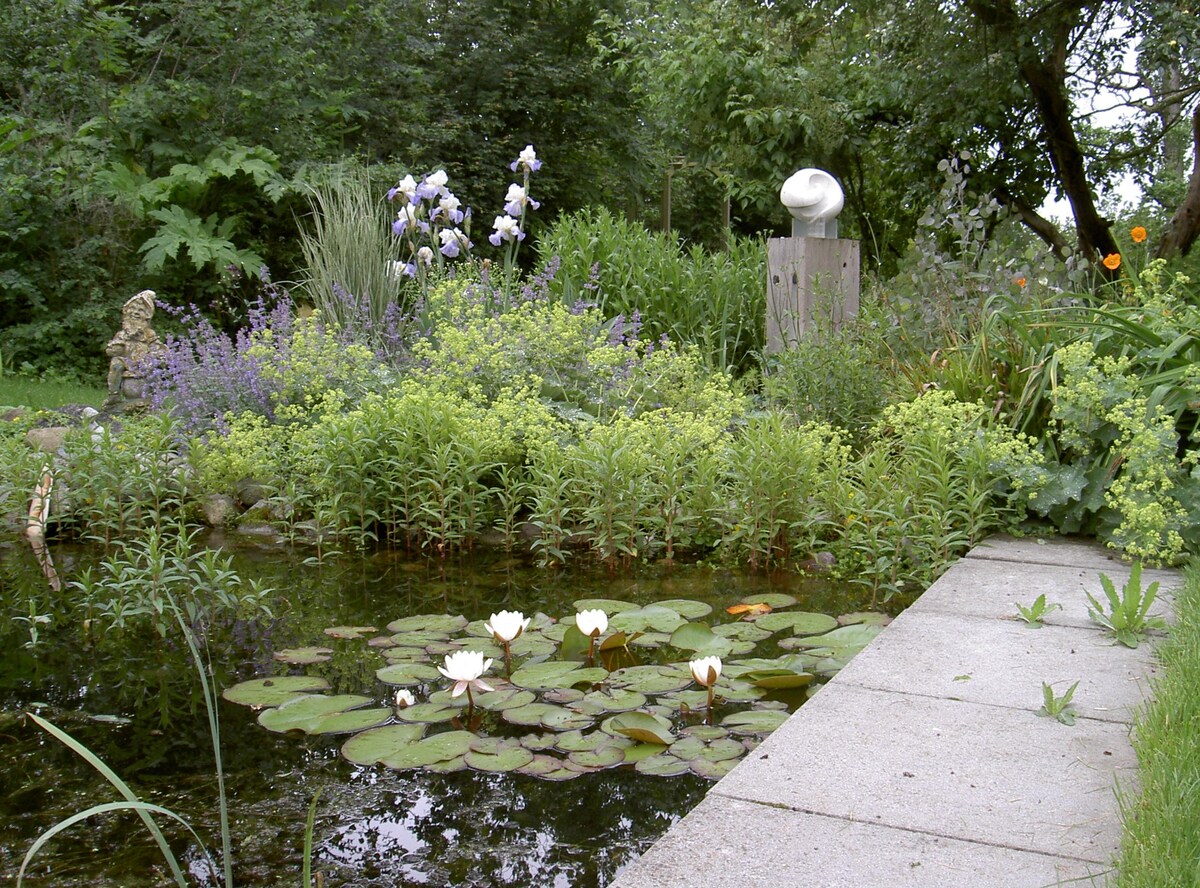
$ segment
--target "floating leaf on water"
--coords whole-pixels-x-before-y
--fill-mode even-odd
[[[448,760],[430,763],[423,766],[423,770],[432,773],[441,773],[439,774],[452,773],[467,770],[467,764],[464,756],[459,756]]]
[[[633,741],[626,737],[619,735],[613,735],[600,731],[593,731],[585,733],[579,730],[573,730],[557,735],[555,747],[564,752],[591,750],[601,746],[614,746],[620,748],[628,747],[633,745]]]
[[[313,733],[310,729],[312,724],[325,716],[365,706],[373,702],[372,698],[361,695],[332,695],[312,694],[295,697],[275,708],[264,710],[258,717],[259,724],[269,730],[281,733],[296,730]]]
[[[661,754],[664,748],[661,744],[655,743],[642,743],[638,742],[626,747],[624,751],[624,760],[626,764],[635,764],[639,761],[645,758]]]
[[[324,629],[324,634],[337,639],[358,639],[368,633],[372,633],[377,631],[376,627],[372,626],[336,626]]]
[[[578,778],[588,771],[570,767],[562,761],[558,761],[559,767],[554,770],[541,772],[537,776],[541,779],[554,782],[562,782]]]
[[[324,647],[311,646],[281,650],[274,653],[273,658],[278,661],[294,665],[309,665],[330,660],[331,649]]]
[[[477,739],[474,734],[464,731],[450,731],[427,737],[414,743],[399,747],[393,752],[379,758],[380,763],[390,768],[400,770],[426,766],[464,756],[468,751],[472,742]]]
[[[706,725],[692,725],[684,728],[679,731],[680,736],[689,736],[696,737],[702,740],[707,741],[722,739],[728,737],[729,731],[718,726]]]
[[[396,633],[390,637],[394,644],[409,647],[424,647],[435,644],[450,644],[450,634],[420,630],[416,631]],[[461,640],[453,644],[462,644]]]
[[[682,737],[673,742],[668,751],[672,755],[680,759],[687,761],[700,755],[706,747],[705,741],[693,736],[688,737]]]
[[[278,677],[254,679],[239,683],[223,690],[222,696],[230,702],[251,706],[277,706],[298,695],[328,689],[329,685],[325,679],[317,676],[280,676]]]
[[[562,705],[575,703],[585,698],[586,692],[580,689],[574,688],[557,688],[546,691],[542,697],[543,702]]]
[[[835,649],[835,655],[849,657],[860,651],[883,630],[884,626],[868,624],[853,624],[836,628],[821,635],[786,640],[800,647]],[[783,640],[779,644],[783,648]]]
[[[394,646],[396,643],[391,636],[376,636],[368,640],[368,646],[374,648],[388,648]]]
[[[768,614],[755,619],[754,624],[771,632],[789,630],[795,635],[813,635],[827,632],[837,627],[838,623],[834,617],[825,614],[801,612],[781,612]]]
[[[385,726],[364,731],[355,735],[344,743],[341,750],[343,757],[355,764],[367,766],[375,764],[403,747],[410,745],[421,739],[426,729],[424,724],[402,724]]]
[[[706,744],[699,757],[712,761],[723,761],[737,759],[745,754],[747,748],[740,742],[732,738],[718,738]]]
[[[376,677],[385,683],[401,687],[412,686],[427,682],[440,680],[442,676],[435,666],[423,663],[404,661],[400,661],[376,670]]]
[[[877,612],[858,612],[841,615],[837,618],[840,625],[855,625],[860,624],[886,626],[892,621],[892,617],[886,614]]]
[[[610,618],[615,614],[638,609],[638,605],[627,601],[602,598],[588,598],[574,601],[573,606],[577,612],[598,609],[604,611]],[[566,619],[573,621],[573,614]]]
[[[713,609],[710,604],[696,600],[684,599],[669,599],[654,603],[658,606],[665,607],[675,611],[688,620],[697,620],[709,615]]]
[[[503,718],[511,724],[527,726],[541,726],[543,717],[552,712],[564,709],[550,703],[534,702],[525,705],[506,709],[502,711]]]
[[[802,687],[811,683],[815,679],[813,674],[788,670],[757,670],[741,674],[741,680],[752,683],[755,687],[767,689],[786,689]]]
[[[510,687],[481,694],[475,696],[475,704],[481,708],[490,711],[501,711],[507,709],[530,704],[536,700],[536,695],[530,691]]]
[[[690,772],[689,763],[673,756],[665,754],[658,754],[645,757],[637,761],[635,767],[639,773],[656,776],[676,776]]]
[[[579,662],[557,661],[549,661],[535,664],[527,664],[516,670],[511,677],[512,684],[518,687],[536,691],[570,687],[580,684],[593,684],[604,680],[609,673],[601,667],[582,668]]]
[[[579,750],[570,752],[568,756],[569,761],[577,765],[596,770],[612,767],[625,762],[625,750],[615,745],[601,745],[591,750]]]
[[[766,614],[770,613],[772,609],[770,605],[764,602],[760,602],[749,604],[743,603],[730,606],[726,608],[726,612],[731,615],[740,617],[741,619],[746,620]]]
[[[726,639],[714,634],[712,630],[705,624],[688,622],[678,627],[670,636],[670,644],[677,649],[689,651],[705,651],[707,655],[725,656],[731,648],[731,643]]]
[[[595,711],[613,713],[638,709],[647,704],[647,697],[640,692],[628,689],[613,688],[594,691],[588,694],[583,698],[582,702],[596,707]]]
[[[535,754],[532,761],[518,769],[517,772],[528,776],[543,777],[549,773],[563,769],[562,760],[554,756],[548,755]]]
[[[553,731],[564,731],[588,728],[595,724],[595,715],[573,708],[558,708],[554,711],[545,714],[540,723],[543,728]]]
[[[662,694],[688,687],[694,682],[687,665],[664,666],[656,665],[626,667],[611,673],[608,678],[608,685],[613,688],[624,688],[647,694]]]
[[[629,644],[635,647],[652,649],[660,647],[669,643],[670,639],[670,634],[663,632],[648,632],[637,634],[631,637]]]
[[[466,699],[464,694],[461,705],[453,705],[443,702],[422,702],[399,709],[396,713],[396,717],[407,722],[432,724],[440,722],[449,721],[460,714],[461,710],[466,706]]]
[[[787,711],[769,711],[749,710],[732,714],[723,718],[720,724],[734,733],[743,734],[767,734],[775,730],[789,718]]]
[[[557,651],[557,644],[539,634],[527,632],[511,643],[510,648],[514,658],[544,658],[552,656]],[[497,657],[502,657],[503,653],[502,646],[496,645]]]
[[[467,619],[461,615],[438,614],[421,614],[395,620],[387,624],[388,631],[395,633],[403,633],[415,631],[431,631],[449,634],[459,632],[468,625]]]
[[[748,595],[741,598],[740,602],[744,604],[766,604],[770,606],[772,610],[776,610],[792,606],[797,603],[797,599],[790,595],[783,593],[774,593],[769,592]]]
[[[381,651],[385,659],[390,662],[430,662],[431,657],[423,647],[392,646],[386,648]]]
[[[313,721],[305,730],[309,735],[327,735],[353,733],[384,725],[392,720],[394,710],[390,708],[376,707],[328,714]]]
[[[557,735],[550,733],[533,733],[523,735],[520,739],[521,744],[532,751],[541,752],[555,748],[558,739],[566,735]]]
[[[642,608],[621,612],[610,618],[608,627],[614,631],[633,633],[652,631],[670,633],[686,622],[684,618],[674,610],[656,605],[648,605]]]
[[[719,760],[715,761],[702,757],[698,757],[688,762],[690,770],[698,776],[712,780],[718,780],[729,772],[737,763],[736,759]]]
[[[611,731],[642,742],[670,745],[675,739],[670,721],[660,716],[642,712],[626,712],[613,717],[605,722]]]
[[[532,763],[535,757],[534,753],[523,747],[516,741],[510,741],[502,745],[481,750],[473,748],[464,755],[465,764],[473,770],[496,773],[513,771]]]
[[[771,632],[758,626],[755,622],[735,622],[715,626],[711,628],[715,635],[735,641],[757,643],[771,636]]]

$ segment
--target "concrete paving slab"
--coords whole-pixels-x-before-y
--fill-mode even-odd
[[[1119,573],[1123,578],[1128,576],[1130,565],[1124,561],[1111,549],[1093,540],[1069,537],[1018,538],[1005,535],[994,535],[971,549],[962,560],[1012,561],[1028,565],[1041,564],[1055,566],[1078,567],[1105,573],[1115,580]],[[1146,583],[1156,579],[1179,583],[1178,572],[1167,569],[1143,568],[1143,578]]]
[[[1137,763],[1124,725],[1082,718],[1071,728],[1027,711],[879,691],[844,684],[825,688],[803,707],[803,717],[790,719],[713,789],[725,796],[807,812],[937,834],[952,838],[1106,863],[1117,846],[1120,828],[1113,779],[1132,784]]]
[[[1080,716],[1130,724],[1144,698],[1157,665],[1149,644],[1133,650],[1118,644],[1093,625],[1086,628],[1050,626],[1034,629],[1022,623],[941,613],[917,613],[907,610],[838,674],[837,681],[871,689],[921,695],[1036,712],[1042,705],[1042,682],[1048,683],[1061,695],[1077,680],[1074,708]]]
[[[1085,861],[951,839],[939,836],[786,810],[728,798],[712,793],[644,856],[623,870],[611,888],[679,888],[701,885],[710,888],[915,888],[1041,888],[1061,884],[1086,885],[1104,873],[1107,867]]]
[[[1025,563],[1003,560],[965,558],[956,563],[908,609],[906,613],[941,612],[993,618],[1021,622],[1016,605],[1031,606],[1038,595],[1045,594],[1047,604],[1059,604],[1061,608],[1048,613],[1043,620],[1046,624],[1097,629],[1089,616],[1088,591],[1104,605],[1105,599],[1098,574],[1106,573],[1120,589],[1129,577],[1128,565],[1119,565],[1095,569],[1074,565],[1069,566]],[[1167,616],[1171,613],[1171,591],[1182,581],[1176,572],[1144,571],[1142,577],[1144,587],[1157,580],[1161,591],[1150,613]]]

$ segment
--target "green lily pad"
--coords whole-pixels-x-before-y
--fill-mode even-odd
[[[677,628],[670,637],[671,646],[683,650],[703,652],[705,656],[713,655],[725,657],[732,649],[732,644],[728,639],[715,635],[707,625],[700,623],[685,623]]]
[[[536,700],[536,695],[530,691],[510,687],[482,694],[475,697],[475,704],[481,708],[490,711],[500,711],[530,704]]]
[[[614,736],[600,731],[592,731],[587,733],[577,730],[573,730],[557,735],[555,747],[566,753],[578,751],[592,750],[602,746],[614,746],[620,748],[628,747],[633,745],[633,741],[623,736],[618,735]]]
[[[629,644],[636,647],[654,649],[669,643],[670,639],[670,634],[663,632],[645,632],[630,637]]]
[[[647,632],[652,631],[670,633],[686,622],[680,614],[673,610],[657,605],[648,605],[642,608],[621,612],[610,618],[609,627],[611,631],[622,631],[628,633]]]
[[[789,630],[795,635],[813,635],[827,632],[837,627],[838,623],[834,617],[818,613],[795,612],[768,613],[753,620],[755,625],[771,632]]]
[[[563,705],[575,703],[585,698],[586,692],[580,689],[574,688],[556,688],[546,691],[542,696],[543,702]]]
[[[421,739],[426,729],[424,724],[402,724],[385,726],[364,731],[353,736],[343,744],[341,751],[344,758],[355,764],[366,766],[376,764],[401,748],[412,744]]]
[[[599,667],[581,668],[580,662],[550,661],[533,664],[527,664],[514,672],[511,678],[512,684],[525,689],[537,691],[568,687],[584,683],[591,684],[602,681],[608,675],[607,671]]]
[[[406,722],[431,724],[450,720],[459,715],[462,709],[466,704],[466,699],[464,695],[461,705],[454,705],[443,702],[422,702],[397,710],[396,717]]]
[[[562,760],[554,756],[535,754],[532,761],[526,765],[517,769],[517,772],[528,776],[543,777],[547,774],[564,769]]]
[[[821,635],[789,640],[799,647],[822,648],[829,648],[837,651],[836,656],[851,656],[861,650],[883,630],[883,626],[875,624],[853,624],[836,628]],[[783,640],[779,645],[783,647]]]
[[[539,634],[527,632],[511,643],[510,648],[514,658],[539,657],[548,657],[554,654],[557,646],[553,641]],[[497,652],[496,657],[503,657],[502,646],[496,644]]]
[[[732,770],[737,763],[737,759],[730,759],[714,761],[703,757],[698,757],[688,762],[690,770],[698,776],[712,780],[718,780]]]
[[[377,631],[376,627],[372,626],[337,626],[324,629],[324,634],[337,639],[360,639],[364,634],[373,633]]]
[[[559,738],[566,735],[560,735],[540,733],[534,734],[530,733],[522,736],[520,739],[521,744],[527,748],[535,752],[541,752],[554,749]]]
[[[429,662],[431,658],[427,651],[422,647],[399,646],[394,644],[380,651],[388,662]]]
[[[740,622],[720,624],[711,628],[715,635],[735,641],[746,642],[753,644],[768,638],[773,633],[749,621],[738,621]]]
[[[610,687],[623,688],[640,692],[644,694],[660,694],[682,689],[694,683],[687,666],[671,666],[647,665],[641,666],[626,667],[609,674],[608,683]]]
[[[774,731],[787,720],[789,714],[785,711],[772,710],[766,711],[748,710],[729,715],[722,719],[721,725],[734,733],[745,734],[766,734]]]
[[[469,751],[471,744],[476,738],[474,734],[464,731],[450,731],[427,737],[414,743],[399,747],[393,752],[380,758],[379,762],[387,767],[399,770],[422,767],[464,756]]]
[[[892,617],[886,614],[875,612],[857,612],[842,615],[837,618],[840,625],[853,625],[860,624],[886,626],[892,621]]]
[[[502,717],[511,724],[527,726],[540,726],[544,717],[553,712],[564,709],[562,707],[540,702],[533,702],[522,706],[509,708],[502,711]]]
[[[702,754],[706,746],[705,742],[698,738],[692,736],[677,739],[670,747],[668,752],[677,758],[688,761]]]
[[[670,755],[664,754],[658,754],[645,757],[637,761],[635,768],[639,773],[656,776],[678,776],[690,771],[689,763]]]
[[[394,646],[397,643],[389,636],[376,636],[367,641],[367,646],[374,648],[386,648]]]
[[[264,710],[258,717],[259,724],[271,731],[282,733],[297,730],[307,733],[319,733],[311,729],[313,724],[326,716],[365,706],[373,702],[372,698],[360,695],[303,695],[287,701],[276,708]],[[390,717],[389,709],[384,718]]]
[[[464,756],[459,756],[448,760],[435,762],[423,765],[423,770],[432,773],[437,773],[441,774],[458,772],[467,770],[467,764]]]
[[[624,762],[625,758],[625,749],[614,745],[601,745],[591,750],[579,750],[570,752],[568,756],[569,761],[591,769],[598,770],[615,766]]]
[[[679,734],[682,736],[693,736],[705,741],[719,740],[728,737],[729,731],[718,726],[704,725],[691,725],[680,730]]]
[[[421,614],[395,620],[387,624],[388,631],[395,633],[404,633],[418,631],[428,631],[448,634],[458,632],[467,626],[468,622],[462,615],[436,614]]]
[[[745,673],[741,676],[741,680],[751,682],[755,687],[775,690],[796,688],[806,686],[814,680],[812,673],[797,672],[790,670],[758,670]]]
[[[450,636],[446,633],[421,630],[397,633],[390,637],[394,644],[411,647],[419,647],[423,648],[433,644],[450,644]],[[455,642],[454,645],[461,645],[461,642]]]
[[[684,599],[670,599],[656,602],[656,606],[665,607],[675,611],[688,620],[697,620],[709,615],[713,609],[710,604],[696,600]]]
[[[559,766],[556,770],[545,771],[536,775],[541,779],[554,782],[563,782],[569,780],[576,779],[588,771],[584,769],[573,768],[566,765],[570,764],[559,761]]]
[[[624,762],[627,764],[635,764],[645,758],[661,754],[663,750],[663,745],[656,743],[642,743],[638,742],[626,747],[624,751]]]
[[[379,680],[391,685],[400,686],[413,686],[432,681],[439,681],[442,677],[436,666],[408,661],[402,661],[377,669],[376,676]]]
[[[613,717],[606,722],[612,731],[642,742],[670,745],[675,739],[669,719],[643,712],[626,712]]]
[[[769,605],[772,609],[776,610],[797,604],[797,599],[790,595],[782,593],[760,593],[745,596],[739,600],[741,604],[754,604],[761,603]]]
[[[592,726],[595,722],[595,716],[575,709],[556,707],[554,711],[548,712],[543,716],[540,723],[543,728],[553,731],[564,731],[582,729]]]
[[[465,754],[464,759],[467,766],[474,770],[496,773],[513,771],[528,765],[534,761],[535,754],[513,740],[505,745],[485,750],[472,749]]]
[[[277,706],[298,695],[328,689],[329,685],[325,679],[317,676],[280,676],[276,677],[253,679],[233,685],[223,691],[222,696],[228,701],[243,705],[263,707]]]
[[[719,738],[708,742],[699,756],[712,762],[738,759],[746,753],[746,747],[740,742],[731,738]]]
[[[586,695],[580,702],[595,707],[597,715],[602,712],[611,713],[627,711],[638,709],[647,704],[647,697],[640,692],[628,689],[615,688],[594,691]]]
[[[610,617],[615,614],[638,609],[638,605],[627,601],[602,598],[590,598],[577,600],[572,604],[577,612],[599,609],[603,611]],[[573,623],[574,615],[568,617]]]
[[[393,716],[393,708],[374,707],[369,709],[360,709],[336,713],[332,713],[315,720],[305,731],[311,735],[327,735],[353,733],[384,725],[391,721]]]
[[[281,650],[274,653],[273,658],[278,661],[294,665],[308,665],[331,660],[330,655],[334,652],[330,648],[315,646],[304,647]]]

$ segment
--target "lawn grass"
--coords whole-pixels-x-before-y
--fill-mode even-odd
[[[33,409],[48,409],[70,404],[81,404],[98,408],[108,393],[104,389],[78,383],[39,381],[19,376],[3,375],[0,379],[0,409],[23,407]]]
[[[1118,864],[1120,888],[1189,888],[1200,884],[1200,563],[1193,562],[1185,572],[1185,582],[1176,599],[1177,623],[1158,652],[1163,666],[1153,689],[1153,699],[1137,720],[1134,743],[1139,759],[1140,795],[1122,799],[1124,811],[1124,835]]]

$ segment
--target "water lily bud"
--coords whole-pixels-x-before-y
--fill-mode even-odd
[[[416,702],[415,697],[412,692],[406,689],[401,689],[396,691],[394,699],[396,708],[399,709],[412,705]]]
[[[608,619],[604,611],[597,609],[580,611],[576,616],[576,627],[587,637],[597,637],[605,632],[608,626]]]
[[[709,687],[713,685],[720,675],[722,667],[721,659],[715,655],[690,661],[689,665],[693,677],[697,683],[705,687]]]

